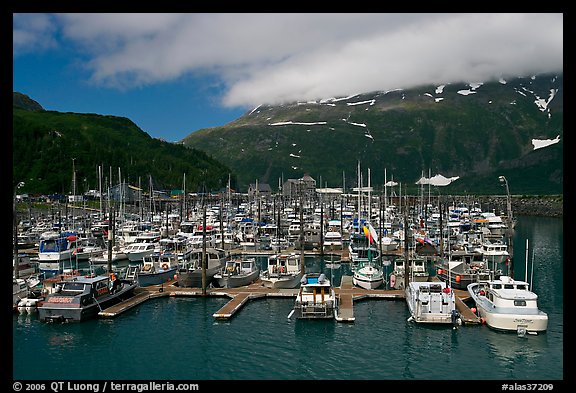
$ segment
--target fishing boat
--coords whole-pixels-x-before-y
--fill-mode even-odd
[[[79,276],[73,279],[59,282],[54,292],[46,296],[45,300],[41,301],[37,308],[40,321],[45,322],[80,322],[96,316],[102,310],[131,296],[137,285],[135,281],[119,278],[112,275],[86,276]]]
[[[297,295],[293,309],[289,316],[289,318],[293,315],[298,319],[331,319],[336,317],[338,310],[338,299],[329,279],[327,279],[324,273],[307,273],[302,278],[300,282],[300,289]]]
[[[32,275],[25,279],[18,279],[18,285],[22,288],[21,280],[24,280],[28,289],[27,291],[19,292],[18,296],[16,300],[16,307],[20,314],[31,313],[35,311],[37,305],[43,298],[41,293],[42,289],[38,287],[41,282],[40,277]]]
[[[111,263],[116,263],[120,261],[124,261],[128,260],[128,257],[123,246],[117,245],[113,245],[110,258]],[[109,254],[107,246],[101,253],[90,256],[89,261],[93,264],[98,265],[107,264],[109,260]]]
[[[38,272],[37,262],[33,262],[29,254],[25,253],[19,253],[17,257],[18,265],[17,267],[18,271],[18,278],[26,278],[37,274]],[[13,275],[15,275],[16,267],[15,258],[13,258]]]
[[[97,256],[102,254],[106,249],[102,239],[92,236],[77,239],[73,253],[77,261],[87,261],[93,256]]]
[[[413,321],[417,323],[440,324],[448,324],[454,326],[462,324],[456,305],[455,292],[443,282],[423,282],[411,281],[406,288],[405,292],[407,304],[411,315],[408,321]]]
[[[178,256],[172,253],[162,253],[156,252],[143,258],[143,264],[136,276],[138,284],[141,287],[153,285],[158,285],[168,281],[173,278],[179,267]]]
[[[536,334],[547,330],[548,320],[548,315],[538,307],[538,295],[531,291],[529,283],[525,281],[515,280],[511,277],[502,275],[497,279],[490,280],[486,282],[475,282],[468,285],[467,289],[475,304],[482,321],[491,328],[502,331],[515,332],[519,335]]]
[[[61,273],[64,269],[64,263],[69,262],[72,266],[72,262],[76,260],[73,254],[77,237],[77,233],[72,231],[48,231],[41,234],[39,243],[38,260],[38,265],[39,271],[43,273],[48,277]]]
[[[410,274],[409,281],[425,282],[428,281],[430,275],[428,271],[425,259],[419,256],[409,258],[410,266]],[[396,289],[404,289],[405,281],[404,274],[405,276],[405,258],[396,258],[393,263],[393,269],[390,275],[390,287]]]
[[[23,298],[27,297],[30,289],[25,279],[21,278],[17,278],[13,277],[13,303],[12,301],[13,306],[17,306],[18,302]]]
[[[303,275],[303,272],[300,266],[300,255],[295,253],[280,253],[268,257],[267,262],[267,268],[261,272],[260,277],[264,286],[268,288],[296,288],[300,285],[300,281]]]
[[[505,263],[509,261],[510,257],[508,249],[508,245],[499,239],[490,241],[491,240],[486,239],[481,245],[479,252],[481,252],[484,260],[494,266],[495,265]]]
[[[497,277],[501,274],[500,270],[494,272],[489,269],[485,261],[477,261],[467,262],[462,260],[458,261],[443,259],[436,264],[437,272],[436,276],[443,282],[447,282],[450,287],[457,289],[467,290],[469,284],[477,282],[487,281],[493,277]]]
[[[160,249],[160,231],[147,231],[138,235],[135,242],[127,244],[124,248],[124,252],[128,258],[130,262],[138,262],[142,261],[145,256],[150,256],[156,251]]]
[[[202,263],[204,254],[202,248],[194,248],[191,252],[187,254],[186,258],[179,268],[177,274],[177,282],[179,287],[196,288],[202,288],[203,285],[202,280]],[[205,252],[206,270],[206,287],[212,283],[215,274],[219,272],[221,268],[225,266],[227,258],[225,250],[220,248],[208,247]]]
[[[234,288],[248,285],[257,280],[260,274],[260,268],[253,256],[248,258],[228,260],[223,268],[219,272],[214,275],[212,283],[215,287],[222,288]]]

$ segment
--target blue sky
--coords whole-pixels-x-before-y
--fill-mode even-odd
[[[399,14],[290,14],[153,14],[39,14],[13,14],[13,90],[29,95],[47,110],[122,116],[130,119],[151,136],[175,143],[198,129],[224,125],[259,105],[342,97],[364,92],[412,87],[423,84],[445,84],[453,82],[481,82],[491,79],[563,71],[563,14],[503,14],[499,13]]]

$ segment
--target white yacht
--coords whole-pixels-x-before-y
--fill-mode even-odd
[[[548,320],[548,315],[538,308],[538,296],[530,290],[528,282],[516,280],[508,276],[500,276],[499,278],[485,282],[477,282],[469,284],[467,288],[476,305],[477,310],[482,320],[492,329],[506,331],[514,331],[519,335],[536,334],[547,330]]]
[[[411,316],[408,320],[418,323],[441,324],[449,324],[453,326],[461,324],[461,320],[456,306],[455,293],[450,287],[447,287],[445,282],[426,282],[410,281],[405,291],[407,303]]]

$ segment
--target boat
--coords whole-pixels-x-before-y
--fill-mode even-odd
[[[490,328],[501,331],[515,332],[519,335],[536,334],[547,330],[548,322],[548,315],[538,307],[538,295],[531,290],[528,282],[514,279],[509,276],[502,275],[498,278],[484,282],[476,282],[468,284],[467,289],[476,306],[477,311],[481,319]]]
[[[194,248],[191,252],[187,254],[185,261],[181,264],[177,272],[177,282],[179,287],[196,288],[203,288],[202,277],[202,263],[203,252],[202,248]],[[225,266],[227,258],[225,249],[209,247],[206,250],[206,283],[206,287],[212,283],[215,274],[219,272],[221,268]]]
[[[417,323],[440,324],[446,324],[454,326],[461,325],[461,320],[456,305],[455,292],[443,282],[426,282],[410,281],[405,290],[406,301],[411,315],[408,321],[413,321]]]
[[[106,249],[102,239],[91,236],[92,237],[79,238],[77,239],[73,253],[77,261],[87,261],[93,256],[97,256],[102,254]]]
[[[510,260],[510,256],[508,250],[508,245],[501,240],[491,240],[486,239],[481,245],[480,251],[483,255],[483,260],[495,266],[501,264],[506,263]]]
[[[46,277],[49,277],[61,273],[64,269],[65,262],[72,264],[75,260],[73,253],[75,249],[74,246],[77,239],[77,233],[72,231],[46,231],[40,236],[38,256],[38,265],[39,271],[44,273]]]
[[[108,275],[82,276],[60,282],[53,293],[47,295],[45,299],[39,303],[37,308],[40,321],[45,322],[81,322],[96,316],[102,310],[131,296],[137,285],[135,281],[117,277],[113,274]]]
[[[215,287],[222,288],[234,288],[248,285],[257,280],[260,274],[260,268],[253,256],[248,258],[228,260],[223,268],[219,272],[214,275],[212,283]]]
[[[385,235],[383,235],[382,237],[381,235],[379,242],[381,246],[382,251],[385,252],[394,251],[398,249],[399,247],[400,241],[397,237]]]
[[[20,300],[27,297],[29,293],[30,289],[26,280],[22,278],[17,278],[13,277],[13,301],[12,303],[15,308]]]
[[[501,271],[494,272],[489,269],[486,262],[482,261],[477,261],[467,262],[462,260],[457,261],[442,259],[436,265],[436,275],[441,281],[449,283],[448,285],[453,288],[458,289],[467,290],[468,285],[475,282],[487,281],[493,277],[498,277],[501,273]]]
[[[15,304],[17,309],[21,314],[26,313],[31,313],[35,311],[37,305],[43,298],[41,292],[41,288],[38,288],[38,286],[41,282],[40,276],[34,275],[24,279],[17,279],[19,289],[15,292],[19,292]],[[22,291],[23,286],[20,280],[24,280],[27,287],[27,291]]]
[[[136,276],[139,287],[142,287],[161,284],[173,279],[179,267],[179,263],[177,254],[171,253],[162,253],[156,252],[143,257],[143,263]]]
[[[148,256],[160,249],[160,231],[147,231],[143,232],[137,236],[135,242],[131,243],[125,245],[124,249],[124,253],[125,253],[130,262],[141,262],[145,256]]]
[[[428,281],[430,275],[428,271],[425,259],[419,256],[409,257],[410,265],[410,281],[424,282]],[[396,258],[393,263],[393,269],[390,275],[390,286],[394,289],[404,289],[405,283],[405,258]]]
[[[296,288],[300,285],[300,281],[303,276],[303,272],[300,265],[300,254],[292,253],[280,253],[269,256],[267,260],[267,268],[261,272],[260,277],[264,287],[271,288],[281,288],[283,289]]]
[[[38,269],[37,264],[33,262],[29,254],[25,253],[19,253],[17,258],[18,262],[18,278],[25,278],[29,277],[38,273]],[[15,275],[16,265],[14,257],[13,260],[13,275]]]
[[[343,246],[343,237],[340,229],[341,225],[341,220],[330,220],[328,223],[328,228],[324,236],[323,245],[325,249],[330,250],[341,249]]]
[[[353,274],[352,280],[354,285],[368,290],[372,290],[377,288],[383,285],[384,281],[384,276],[382,270],[378,265],[373,262],[360,262],[356,267]]]
[[[111,259],[111,263],[116,263],[122,261],[128,260],[128,257],[123,246],[117,245],[112,246]],[[89,258],[91,263],[97,265],[107,264],[109,260],[108,249],[107,246],[100,254],[96,254]]]
[[[293,314],[297,319],[330,319],[335,318],[338,312],[338,308],[339,302],[334,290],[329,279],[327,279],[324,273],[307,273],[302,278],[300,282],[300,289],[297,295],[293,309],[289,316],[290,318]]]

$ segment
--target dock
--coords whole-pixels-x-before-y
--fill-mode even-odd
[[[237,288],[206,288],[206,296],[225,296],[231,299],[212,315],[216,320],[226,320],[232,318],[249,300],[261,298],[296,297],[299,289],[287,289],[267,288],[263,286],[260,279],[248,286]],[[200,288],[182,288],[175,285],[175,280],[170,280],[163,284],[136,288],[132,297],[99,312],[99,316],[106,318],[112,318],[152,298],[172,296],[204,296]],[[341,286],[334,288],[336,294],[339,299],[340,305],[336,318],[337,322],[351,322],[355,320],[353,309],[353,304],[355,300],[366,298],[397,299],[404,299],[404,290],[387,290],[383,289],[369,290],[353,286],[351,276],[343,276]]]
[[[252,299],[266,298],[289,297],[296,298],[299,289],[281,289],[264,287],[260,279],[245,287],[233,288],[209,288],[203,293],[201,288],[179,288],[174,278],[162,284],[136,288],[132,297],[125,300],[100,312],[99,316],[106,318],[113,318],[152,298],[171,296],[176,297],[180,296],[193,297],[210,296],[229,297],[229,301],[212,315],[216,320],[229,320]],[[340,286],[333,288],[339,301],[339,307],[335,319],[339,322],[355,322],[353,303],[364,298],[394,300],[405,299],[405,291],[401,289],[380,289],[368,290],[354,286],[351,276],[343,276]],[[464,324],[477,324],[481,322],[479,318],[463,301],[470,297],[466,290],[454,289],[456,296],[456,305]],[[342,263],[348,259],[347,250],[332,250],[324,253],[340,256]],[[244,254],[239,250],[230,250],[228,254]],[[319,255],[317,251],[311,251],[310,254]]]

